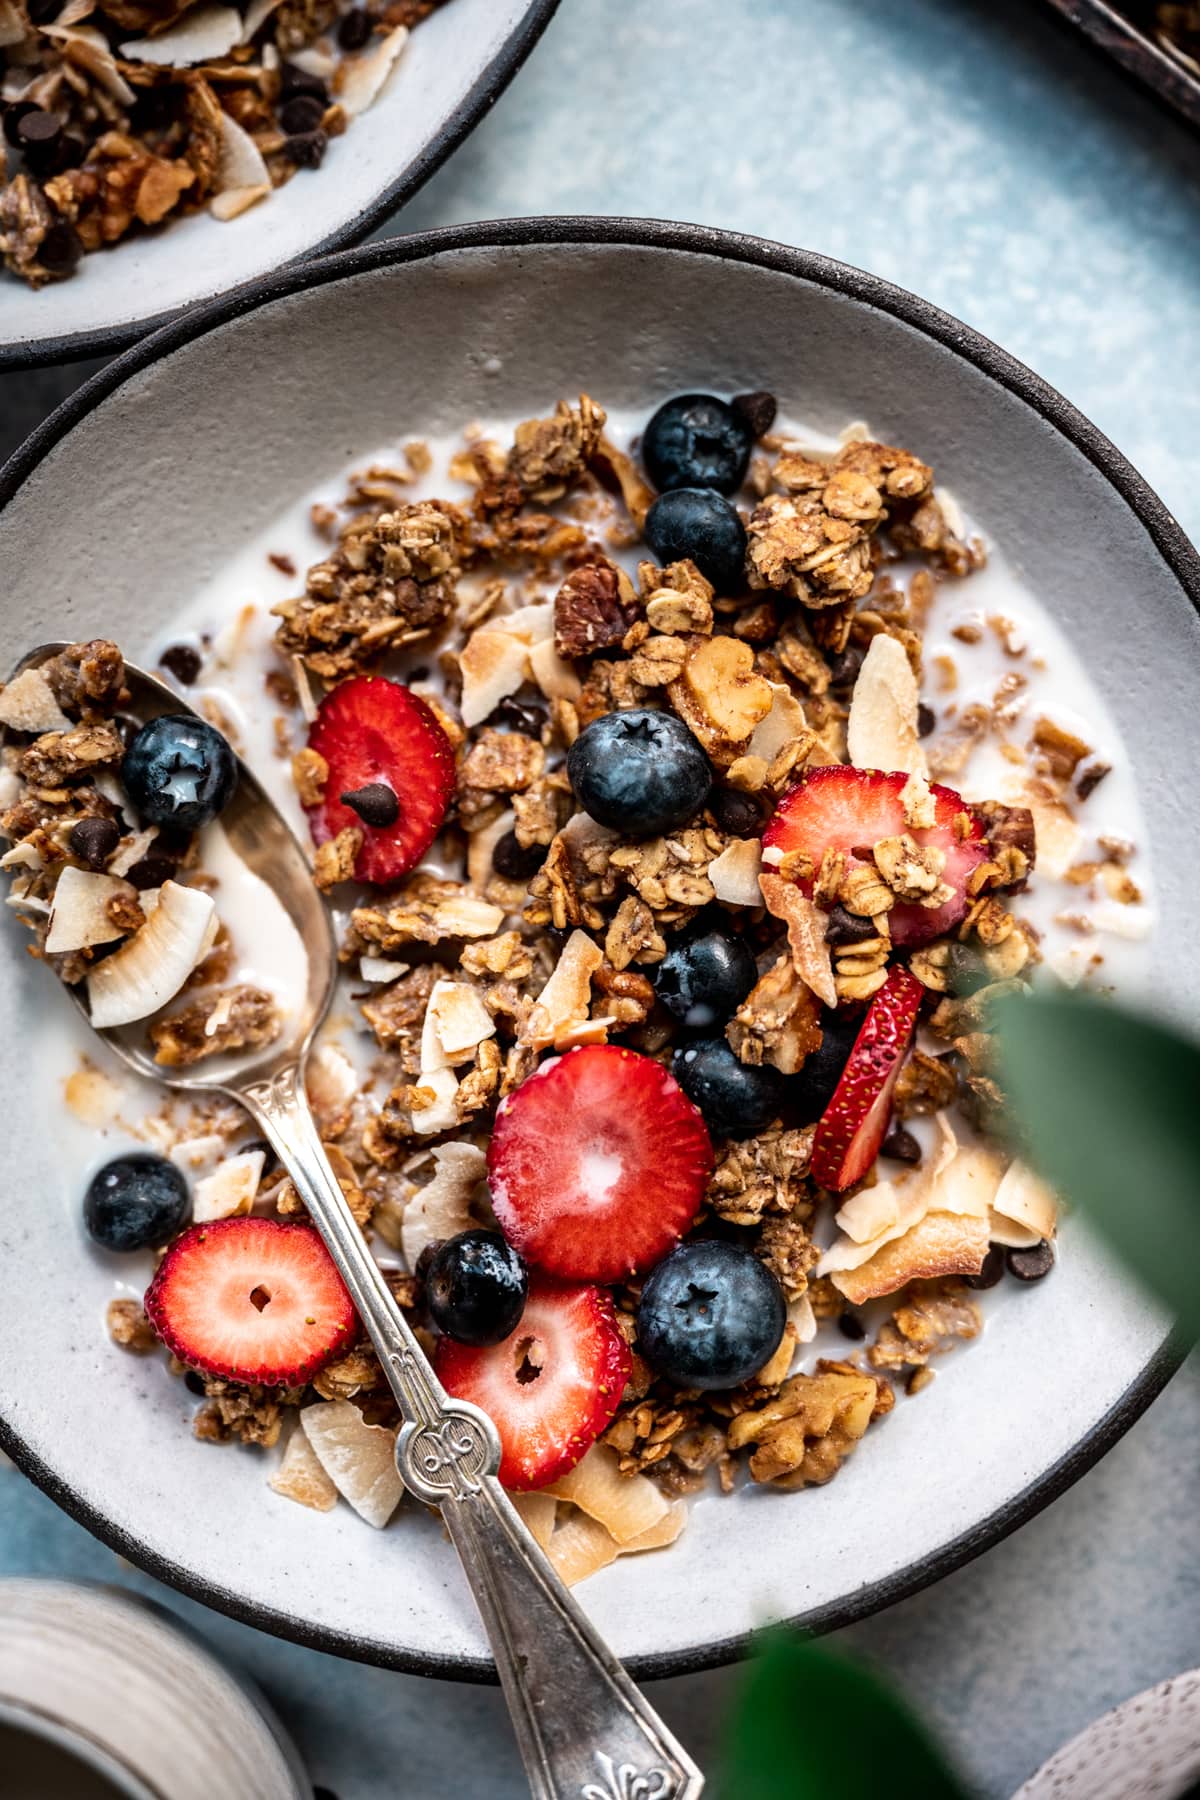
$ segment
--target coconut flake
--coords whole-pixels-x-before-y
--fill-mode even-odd
[[[573,1469],[542,1491],[571,1502],[605,1527],[619,1545],[626,1545],[658,1525],[670,1511],[669,1503],[654,1483],[642,1474],[620,1475],[617,1453],[608,1446],[596,1442]]]
[[[717,900],[739,906],[756,907],[763,903],[759,883],[763,863],[763,853],[760,841],[752,838],[732,841],[708,867],[707,873]]]
[[[369,983],[375,984],[390,983],[409,971],[411,964],[392,961],[385,957],[365,955],[360,958],[359,967],[360,978]]]
[[[169,1159],[185,1172],[194,1172],[200,1168],[214,1167],[225,1154],[227,1148],[225,1139],[219,1133],[208,1133],[180,1141],[172,1146],[168,1152]]]
[[[270,195],[272,190],[269,182],[245,187],[229,189],[214,195],[209,204],[210,215],[221,222],[230,222]]]
[[[992,1240],[1017,1247],[1032,1247],[1032,1243],[1053,1238],[1057,1227],[1057,1200],[1052,1190],[1021,1161],[1014,1159],[1005,1173],[991,1201]],[[1022,1244],[1014,1243],[1013,1228],[1026,1239]]]
[[[306,1432],[298,1421],[289,1438],[283,1457],[269,1481],[271,1489],[282,1496],[319,1512],[329,1512],[337,1506],[338,1490],[318,1459]]]
[[[563,1047],[565,1037],[575,1033],[580,1025],[588,1021],[592,976],[603,961],[603,952],[585,932],[575,929],[564,945],[557,964],[531,1010],[523,1035],[534,1048]]]
[[[243,20],[235,8],[222,5],[202,5],[191,10],[174,24],[155,36],[127,41],[120,46],[121,54],[126,60],[154,66],[181,68],[220,59],[236,46],[242,38]]]
[[[419,1135],[430,1136],[446,1131],[458,1123],[456,1100],[459,1083],[453,1072],[449,1067],[436,1070],[421,1069],[413,1085],[431,1091],[435,1097],[432,1102],[422,1107],[413,1107],[411,1114],[412,1130]]]
[[[545,1491],[532,1491],[527,1493],[513,1493],[509,1497],[520,1518],[540,1548],[547,1549],[554,1529],[557,1511],[557,1503],[552,1494]]]
[[[124,839],[108,863],[108,872],[113,875],[124,876],[138,862],[144,859],[157,835],[157,827],[151,826],[132,834]],[[148,911],[143,893],[142,898],[143,911]]]
[[[807,720],[802,705],[784,684],[769,683],[772,694],[771,709],[755,728],[744,755],[759,757],[769,765],[780,750],[808,732]]]
[[[788,1308],[788,1322],[795,1332],[797,1345],[801,1345],[811,1342],[817,1336],[818,1324],[810,1299],[806,1293],[789,1303]]]
[[[322,1043],[314,1050],[308,1059],[305,1071],[305,1085],[309,1100],[324,1126],[345,1117],[357,1092],[358,1083],[354,1068],[345,1050],[333,1043]]]
[[[125,106],[132,106],[136,99],[135,93],[121,74],[104,35],[96,27],[52,25],[40,27],[43,33],[62,42],[66,59],[82,68],[115,99]]]
[[[917,684],[905,650],[899,641],[882,632],[873,637],[856,679],[847,724],[847,743],[850,760],[855,767],[886,771],[927,772],[927,761],[919,739],[917,719],[919,698]]]
[[[344,60],[338,67],[333,82],[335,99],[340,103],[347,117],[353,118],[368,109],[380,93],[408,40],[408,27],[400,26],[380,39],[358,56]]]
[[[61,954],[111,942],[125,935],[122,928],[113,923],[108,910],[109,902],[119,895],[131,895],[135,892],[127,882],[107,874],[90,872],[68,865],[62,869],[54,891],[45,948],[49,954]]]
[[[168,881],[161,887],[159,904],[149,918],[123,945],[92,970],[87,979],[91,1022],[96,1029],[108,1029],[143,1019],[166,1004],[179,990],[210,947],[218,926],[213,898],[199,890]]]
[[[14,677],[0,692],[0,723],[20,731],[40,733],[69,731],[72,723],[60,707],[47,678],[41,669],[30,667]]]
[[[563,1583],[569,1588],[616,1560],[621,1548],[604,1526],[581,1511],[577,1510],[557,1526],[547,1548],[547,1555]]]
[[[408,1201],[401,1223],[401,1248],[410,1269],[414,1269],[422,1251],[428,1244],[455,1236],[475,1224],[471,1211],[471,1201],[486,1172],[486,1156],[478,1147],[466,1142],[452,1142],[437,1147],[432,1152],[435,1168],[434,1177]]]
[[[0,869],[23,868],[33,871],[40,871],[44,866],[42,858],[36,846],[28,841],[22,841],[0,856]]]
[[[542,694],[548,699],[561,699],[574,702],[581,696],[582,688],[580,678],[570,664],[557,653],[552,638],[534,645],[529,652],[529,662],[532,675]]]
[[[826,942],[826,915],[792,883],[773,873],[765,872],[758,878],[762,897],[772,915],[786,923],[789,947],[796,972],[808,987],[827,1007],[836,1008],[838,1001],[829,948]]]
[[[463,722],[468,728],[480,724],[502,700],[521,687],[529,674],[529,654],[526,644],[507,632],[484,625],[472,633],[459,657],[463,681],[461,708]]]
[[[291,64],[306,73],[328,82],[337,67],[337,58],[327,39],[318,42],[290,53],[288,59]]]
[[[242,20],[240,39],[241,44],[249,43],[269,17],[278,7],[280,0],[251,0]]]
[[[386,1525],[405,1492],[395,1462],[395,1434],[387,1428],[367,1424],[359,1410],[349,1401],[331,1401],[312,1405],[300,1411],[300,1422],[317,1459],[338,1492],[367,1523],[379,1529]]]
[[[947,1212],[930,1212],[899,1239],[887,1244],[859,1268],[832,1274],[833,1285],[854,1305],[894,1292],[914,1280],[935,1278],[955,1274],[977,1274],[982,1267],[989,1245],[988,1219]]]
[[[250,1213],[260,1182],[266,1155],[262,1150],[248,1150],[229,1158],[215,1172],[196,1183],[193,1198],[193,1223],[204,1223]]]
[[[442,1051],[451,1064],[458,1064],[470,1059],[481,1042],[495,1035],[496,1025],[477,990],[465,983],[446,982],[437,984],[437,990],[431,993],[428,1010],[435,1016],[435,1027]]]
[[[552,639],[554,634],[554,601],[544,601],[531,603],[503,614],[495,615],[491,622],[493,628],[515,637],[528,647]]]

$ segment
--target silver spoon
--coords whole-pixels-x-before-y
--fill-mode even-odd
[[[304,1067],[314,1036],[330,1005],[337,971],[336,943],[327,909],[315,887],[304,851],[251,771],[239,761],[239,787],[220,819],[234,852],[277,893],[307,951],[308,987],[291,1042],[220,1059],[221,1069],[181,1077],[155,1063],[137,1026],[97,1033],[132,1070],[178,1092],[224,1094],[245,1106],[273,1145],[342,1275],[404,1417],[395,1446],[398,1471],[407,1489],[439,1510],[461,1560],[488,1635],[534,1800],[696,1800],[705,1785],[701,1772],[654,1711],[561,1582],[497,1480],[501,1446],[494,1425],[480,1408],[447,1395],[383,1279],[329,1164],[305,1094]],[[126,664],[133,711],[139,719],[194,710],[157,678]],[[38,665],[67,646],[54,642],[31,651],[13,673]],[[82,1014],[88,1016],[81,990],[70,990]]]

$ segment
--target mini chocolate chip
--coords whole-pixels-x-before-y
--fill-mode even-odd
[[[859,646],[848,646],[828,662],[831,684],[834,688],[851,686],[856,679],[864,658],[864,652]]]
[[[777,402],[773,395],[765,391],[755,391],[734,396],[730,403],[731,409],[743,419],[756,439],[765,435],[773,423],[777,412]]]
[[[937,721],[933,709],[923,702],[919,702],[917,716],[918,734],[920,738],[927,738],[935,730]]]
[[[992,1288],[1000,1282],[1005,1272],[1005,1258],[1003,1249],[996,1244],[989,1248],[979,1273],[966,1275],[966,1286],[976,1290],[984,1290]]]
[[[20,141],[18,131],[21,121],[35,111],[39,110],[32,101],[18,101],[4,108],[4,134],[7,141],[12,147],[19,147]]]
[[[37,26],[44,26],[52,23],[57,19],[63,8],[63,0],[28,0],[27,10],[31,23]]]
[[[308,73],[291,62],[283,62],[280,71],[281,100],[285,102],[300,95],[312,95],[328,105],[329,94],[326,83],[318,76]]]
[[[337,40],[340,48],[349,52],[361,50],[367,44],[372,32],[372,21],[370,16],[364,9],[356,8],[344,15],[340,23],[337,35]]]
[[[286,139],[283,147],[286,153],[297,166],[314,169],[320,166],[327,148],[328,140],[324,130],[317,129],[292,135]]]
[[[175,865],[168,858],[158,855],[150,855],[134,863],[126,872],[126,878],[139,892],[159,887],[166,881],[172,879],[176,872]]]
[[[374,782],[352,791],[340,794],[341,803],[351,808],[364,823],[373,829],[387,829],[395,824],[400,814],[399,800],[393,788],[382,782]]]
[[[866,1328],[857,1314],[851,1311],[845,1311],[839,1315],[837,1322],[838,1328],[842,1335],[848,1339],[855,1342],[862,1341],[866,1335]]]
[[[81,819],[73,826],[68,839],[68,845],[72,853],[93,869],[102,869],[118,845],[122,834],[113,819],[90,816]]]
[[[317,96],[310,94],[299,94],[285,102],[280,111],[280,121],[285,132],[292,134],[304,134],[314,131],[320,127],[325,111],[324,103]]]
[[[496,729],[519,733],[540,741],[540,736],[546,715],[532,704],[518,701],[510,696],[502,700],[488,717],[485,724]]]
[[[527,847],[520,846],[514,831],[509,831],[499,839],[493,849],[492,862],[495,873],[509,880],[518,881],[528,880],[542,865],[547,853],[547,846],[537,844]]]
[[[876,928],[872,919],[853,914],[839,903],[828,912],[826,923],[826,943],[832,947],[838,947],[866,941],[876,936]]]
[[[66,222],[58,222],[48,229],[37,250],[37,261],[52,274],[69,274],[76,268],[84,253],[83,241],[73,226]]]
[[[1011,1275],[1024,1282],[1034,1282],[1048,1274],[1054,1266],[1055,1260],[1053,1249],[1048,1241],[1044,1240],[1029,1249],[1009,1248],[1006,1253],[1007,1266]]]
[[[17,145],[28,155],[40,158],[56,148],[62,136],[62,124],[56,116],[46,109],[37,108],[20,118],[17,127]]]
[[[186,1370],[184,1376],[185,1385],[192,1394],[202,1397],[206,1394],[204,1379],[194,1370]]]
[[[762,805],[754,796],[733,788],[715,786],[710,792],[707,804],[721,830],[734,837],[748,838],[761,836],[765,821]]]
[[[199,651],[192,645],[182,643],[169,646],[159,658],[159,662],[182,686],[191,686],[197,678],[202,667],[203,660]]]
[[[919,1140],[899,1122],[893,1121],[881,1145],[880,1154],[893,1160],[915,1165],[921,1162],[922,1152]]]

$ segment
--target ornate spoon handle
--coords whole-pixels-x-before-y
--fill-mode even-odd
[[[496,1477],[501,1452],[495,1428],[480,1408],[447,1397],[383,1279],[330,1168],[306,1099],[298,1065],[237,1091],[276,1149],[340,1271],[405,1417],[397,1441],[397,1466],[406,1485],[419,1499],[439,1507],[462,1562],[488,1635],[535,1800],[697,1800],[704,1786],[702,1774],[654,1712],[571,1597],[520,1519]]]

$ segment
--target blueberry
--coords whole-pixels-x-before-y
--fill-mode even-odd
[[[671,1070],[684,1092],[699,1109],[708,1125],[720,1136],[738,1138],[750,1136],[766,1127],[783,1112],[787,1087],[784,1076],[770,1064],[743,1065],[724,1038],[708,1038],[675,1051]]]
[[[637,709],[607,714],[589,724],[571,747],[567,760],[568,775],[576,797],[593,820],[634,837],[652,837],[681,826],[704,806],[711,784],[711,769],[704,751],[681,720],[672,713]]]
[[[748,423],[720,398],[702,394],[685,394],[668,401],[656,411],[644,431],[642,453],[649,476],[660,492],[683,488],[713,489],[728,496],[743,482],[753,441]]]
[[[702,1030],[724,1024],[755,984],[757,971],[754,957],[743,939],[715,928],[674,946],[652,972],[653,984],[663,1005],[689,1029]]]
[[[439,1331],[461,1343],[474,1346],[494,1345],[509,1336],[519,1323],[525,1304],[529,1281],[522,1261],[500,1233],[481,1229],[466,1231],[440,1245],[429,1262],[425,1277],[427,1302],[432,1319]]]
[[[644,535],[659,563],[665,565],[689,558],[720,594],[735,594],[743,590],[746,531],[737,512],[730,502],[707,488],[690,487],[671,490],[654,501],[645,518]]]
[[[121,780],[142,821],[158,825],[176,825],[192,831],[214,819],[231,800],[238,781],[236,758],[223,735],[204,721],[189,715],[163,715],[138,729],[122,763]]]
[[[91,1238],[108,1250],[134,1251],[163,1244],[185,1225],[190,1206],[188,1188],[182,1172],[169,1160],[150,1152],[138,1152],[112,1159],[93,1176],[84,1198],[84,1221]]]
[[[819,1118],[832,1098],[863,1022],[862,1014],[841,1009],[823,1009],[820,1020],[823,1035],[819,1049],[807,1055],[799,1071],[789,1082],[790,1110],[801,1123],[811,1123]]]
[[[682,1387],[706,1390],[731,1388],[749,1379],[766,1363],[779,1344],[786,1320],[786,1303],[778,1281],[762,1263],[744,1247],[724,1240],[699,1240],[680,1245],[655,1268],[645,1284],[637,1312],[638,1347],[645,1360],[660,1375]]]

